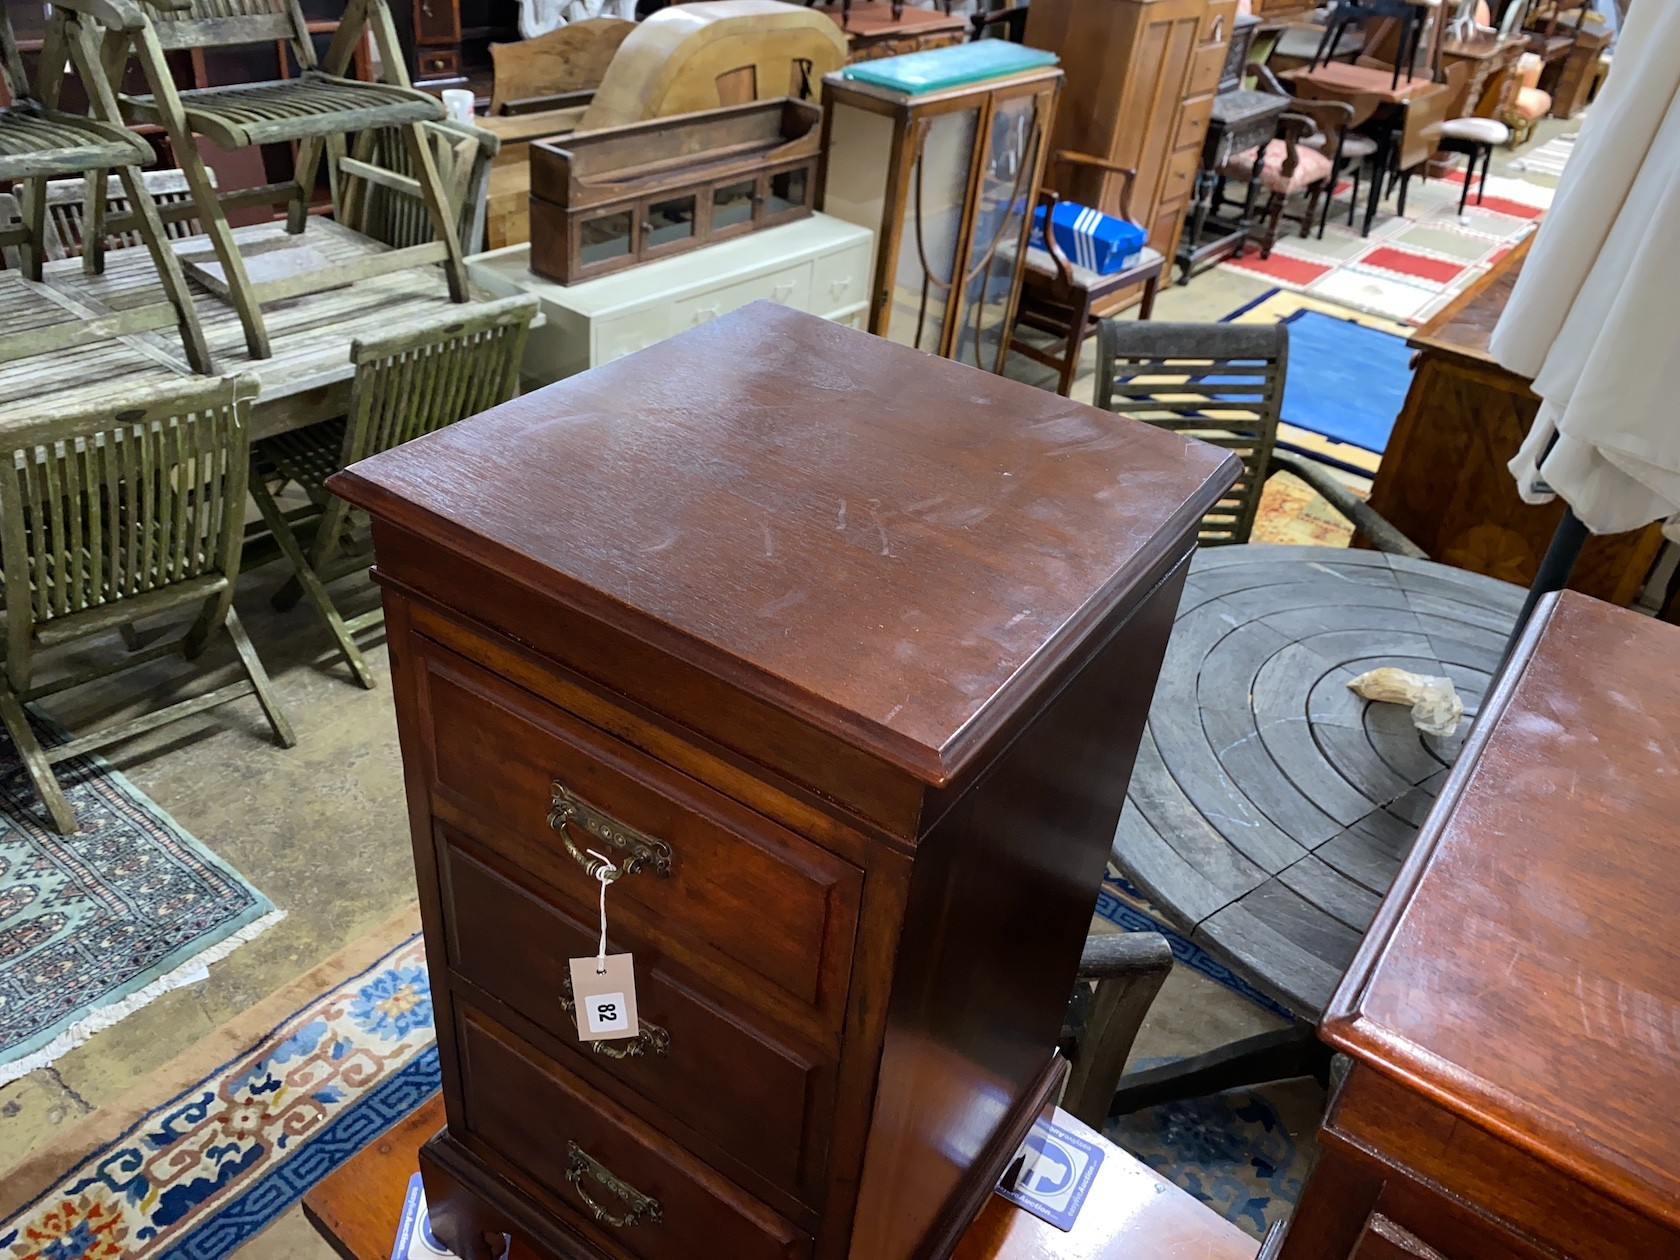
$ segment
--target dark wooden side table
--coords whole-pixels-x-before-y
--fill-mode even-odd
[[[954,1251],[953,1260],[1095,1260],[1106,1257],[1145,1256],[1155,1260],[1253,1260],[1256,1244],[1236,1227],[1111,1144],[1102,1142],[1105,1157],[1087,1203],[1071,1232],[1056,1229],[994,1194]],[[416,1171],[419,1148],[444,1122],[442,1098],[435,1096],[310,1190],[302,1204],[306,1217],[346,1260],[388,1260],[409,1178]],[[510,1260],[532,1260],[522,1240],[515,1238]],[[701,1241],[694,1255],[709,1254]]]
[[[1178,284],[1187,284],[1191,276],[1223,258],[1239,254],[1247,243],[1252,224],[1250,195],[1238,220],[1220,218],[1213,203],[1221,166],[1232,157],[1253,147],[1257,152],[1255,184],[1264,155],[1263,147],[1275,136],[1278,118],[1288,109],[1289,99],[1267,92],[1240,88],[1218,94],[1212,107],[1201,165],[1196,177],[1195,201],[1175,259],[1181,270]]]
[[[1409,343],[1418,353],[1415,376],[1372,487],[1371,507],[1440,562],[1526,586],[1531,582],[1563,511],[1562,503],[1536,507],[1522,502],[1507,468],[1538,414],[1539,402],[1528,381],[1503,369],[1488,352],[1488,342],[1528,253],[1527,241],[1410,338]],[[1655,525],[1640,531],[1590,538],[1574,571],[1571,588],[1617,604],[1629,604],[1638,596],[1662,547],[1661,529]]]
[[[1680,899],[1680,774],[1680,629],[1567,592],[1544,603],[1531,623],[1326,1015],[1321,1035],[1352,1062],[1320,1135],[1321,1155],[1285,1234],[1262,1253],[1277,1260],[1639,1260],[1680,1255],[1680,1128],[1672,1121],[1680,1077],[1680,940],[1674,918]]]

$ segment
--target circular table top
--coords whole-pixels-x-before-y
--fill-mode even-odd
[[[1317,1021],[1434,800],[1495,671],[1526,592],[1517,586],[1434,563],[1374,552],[1303,546],[1244,545],[1203,550],[1193,561],[1116,837],[1115,861],[1168,919],[1301,1017]],[[1384,665],[1452,678],[1468,715],[1453,738],[1439,739],[1418,733],[1405,706],[1364,701],[1345,686],[1357,674]]]

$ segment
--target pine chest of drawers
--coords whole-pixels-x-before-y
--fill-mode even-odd
[[[333,488],[373,514],[449,1122],[422,1154],[434,1229],[462,1257],[484,1257],[506,1232],[537,1255],[575,1260],[889,1260],[946,1255],[1065,1072],[1053,1049],[1199,521],[1237,471],[1227,453],[764,302],[349,469]],[[626,871],[608,890],[611,949],[633,953],[642,1027],[635,1041],[579,1042],[566,963],[595,951],[598,885],[579,860],[593,847]]]

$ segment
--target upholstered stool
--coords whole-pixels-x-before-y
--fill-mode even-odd
[[[1461,217],[1466,211],[1471,183],[1476,177],[1478,163],[1482,166],[1476,201],[1481,205],[1490,170],[1494,148],[1508,143],[1512,132],[1507,125],[1494,119],[1478,117],[1463,117],[1442,123],[1439,146],[1441,151],[1465,153],[1468,157],[1459,210]]]

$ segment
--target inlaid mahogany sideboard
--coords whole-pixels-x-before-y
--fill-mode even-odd
[[[1441,795],[1328,1010],[1320,1035],[1352,1062],[1320,1134],[1321,1155],[1286,1231],[1262,1253],[1274,1260],[1645,1260],[1680,1255],[1680,1131],[1673,1102],[1680,1093],[1680,934],[1680,629],[1567,591],[1543,602],[1480,716]]]
[[[465,1259],[480,1260],[502,1232],[555,1260],[901,1260],[948,1255],[1066,1071],[1054,1048],[1201,517],[1235,478],[1235,458],[1205,445],[769,303],[759,303],[350,468],[333,489],[372,512],[436,1015],[447,1125],[420,1156],[435,1232]],[[632,953],[642,1029],[635,1041],[580,1043],[568,995],[568,961],[595,953],[599,890],[591,848],[620,872],[605,892],[611,951]]]
[[[1525,586],[1530,585],[1564,510],[1561,502],[1539,507],[1522,502],[1508,468],[1538,413],[1539,401],[1527,380],[1503,368],[1488,352],[1488,343],[1529,251],[1532,235],[1409,339],[1416,353],[1414,378],[1372,485],[1370,506],[1437,561]],[[1620,605],[1631,604],[1638,596],[1663,546],[1660,525],[1642,530],[1589,538],[1571,578],[1571,588]]]

